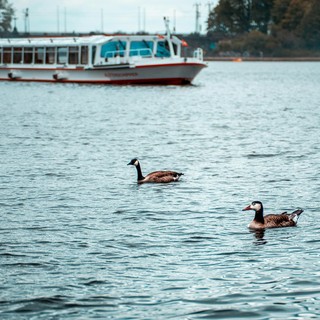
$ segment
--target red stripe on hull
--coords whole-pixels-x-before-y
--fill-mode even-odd
[[[174,63],[164,64],[156,65],[158,64],[146,65],[140,65],[142,66],[137,65],[136,68],[149,68],[168,67],[181,66],[185,67],[194,66],[198,66],[203,68],[208,67],[203,63],[193,63],[186,62],[182,63]]]
[[[110,81],[102,80],[91,81],[83,80],[48,80],[26,79],[14,79],[0,78],[0,81],[23,82],[33,82],[56,83],[66,83],[89,84],[93,84],[116,85],[133,85],[137,84],[144,85],[187,85],[191,84],[191,79],[174,78],[170,78],[164,79],[166,78],[156,79],[136,79],[114,80],[108,80]]]

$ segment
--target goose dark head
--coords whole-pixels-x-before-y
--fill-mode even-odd
[[[136,158],[132,159],[127,165],[131,165],[138,166],[139,162],[140,161]]]
[[[242,211],[253,210],[256,212],[261,211],[263,208],[262,202],[258,201],[253,201],[251,204],[243,209],[242,210]]]

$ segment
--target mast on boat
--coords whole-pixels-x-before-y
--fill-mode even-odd
[[[169,26],[169,19],[165,17],[164,16],[164,21],[166,29],[167,40],[168,42],[170,52],[170,56],[173,57],[175,56],[173,45],[171,39],[171,34]]]

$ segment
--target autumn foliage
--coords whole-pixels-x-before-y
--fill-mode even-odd
[[[309,51],[320,51],[320,9],[319,0],[220,0],[218,4],[210,13],[208,19],[208,36],[218,40],[217,50],[222,51],[230,50],[241,53],[246,52],[252,55],[283,55]]]

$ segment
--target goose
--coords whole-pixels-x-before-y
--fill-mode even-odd
[[[137,171],[137,181],[139,184],[144,183],[166,183],[179,181],[180,176],[184,174],[172,171],[158,171],[152,172],[145,176],[143,176],[141,169],[140,163],[138,159],[134,158],[126,165],[132,165],[136,167]]]
[[[252,222],[247,226],[251,229],[277,228],[280,227],[292,227],[297,225],[298,218],[303,211],[302,209],[298,209],[289,214],[286,212],[279,214],[269,214],[263,217],[263,204],[259,201],[254,201],[249,205],[242,210],[243,211],[251,210],[255,211],[255,216]]]

